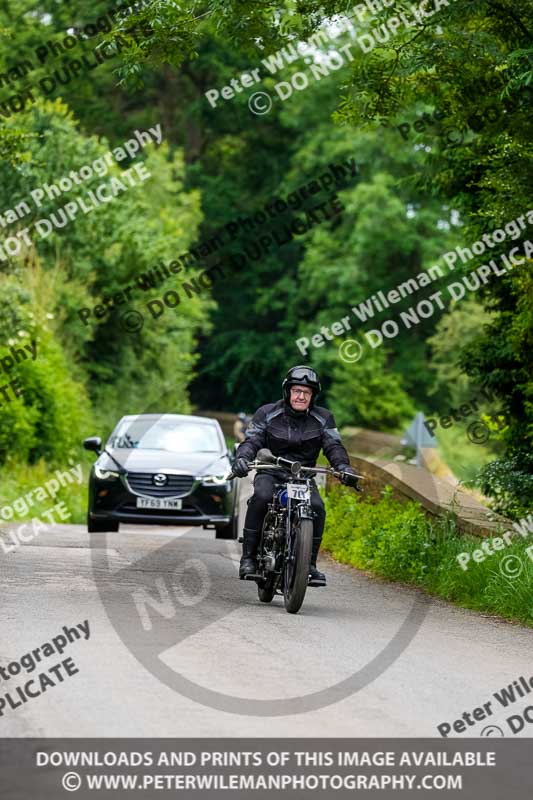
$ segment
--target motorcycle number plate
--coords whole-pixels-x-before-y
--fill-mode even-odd
[[[307,486],[303,486],[298,484],[287,484],[287,488],[288,496],[292,499],[303,501],[310,501],[310,490]]]

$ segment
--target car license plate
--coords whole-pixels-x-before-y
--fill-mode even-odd
[[[137,497],[136,502],[136,508],[171,510],[178,510],[182,509],[182,499],[170,498],[153,498]]]
[[[287,484],[287,490],[289,498],[298,500],[303,501],[310,501],[310,491],[308,487],[297,484]]]

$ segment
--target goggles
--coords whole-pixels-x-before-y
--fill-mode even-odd
[[[309,368],[299,368],[292,370],[289,379],[290,383],[306,383],[315,385],[315,386],[319,384],[319,379],[317,373],[313,370]]]

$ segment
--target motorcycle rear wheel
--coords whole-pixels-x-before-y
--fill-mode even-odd
[[[303,603],[308,583],[309,567],[312,549],[313,529],[313,521],[306,519],[302,519],[295,523],[295,538],[293,551],[294,561],[286,563],[283,586],[284,590],[284,603],[286,611],[293,614],[299,611]]]
[[[265,572],[263,566],[263,558],[264,552],[263,545],[265,533],[268,523],[268,514],[263,522],[263,523],[259,553],[259,557],[258,561],[261,566],[259,570],[261,574],[265,577],[263,581],[258,582],[258,596],[260,601],[264,603],[270,603],[274,597],[275,591],[275,575],[270,572]]]

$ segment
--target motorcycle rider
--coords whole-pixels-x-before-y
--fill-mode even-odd
[[[300,462],[303,466],[314,467],[321,448],[335,470],[344,472],[342,483],[357,488],[357,477],[349,462],[349,458],[338,431],[332,413],[320,406],[315,406],[315,401],[322,388],[316,370],[304,365],[298,365],[289,370],[282,384],[282,400],[261,406],[255,413],[247,429],[245,441],[237,448],[233,472],[239,477],[244,477],[250,470],[249,461],[253,460],[260,449],[266,447],[276,456],[280,456]],[[274,493],[274,485],[283,478],[284,472],[258,471],[254,480],[254,492],[248,503],[243,534],[243,553],[240,564],[239,575],[241,580],[257,571],[257,555],[263,520]],[[325,508],[315,484],[311,493],[311,505],[314,515],[312,555],[310,561],[308,586],[326,586],[326,576],[317,569],[316,563],[325,523]]]

